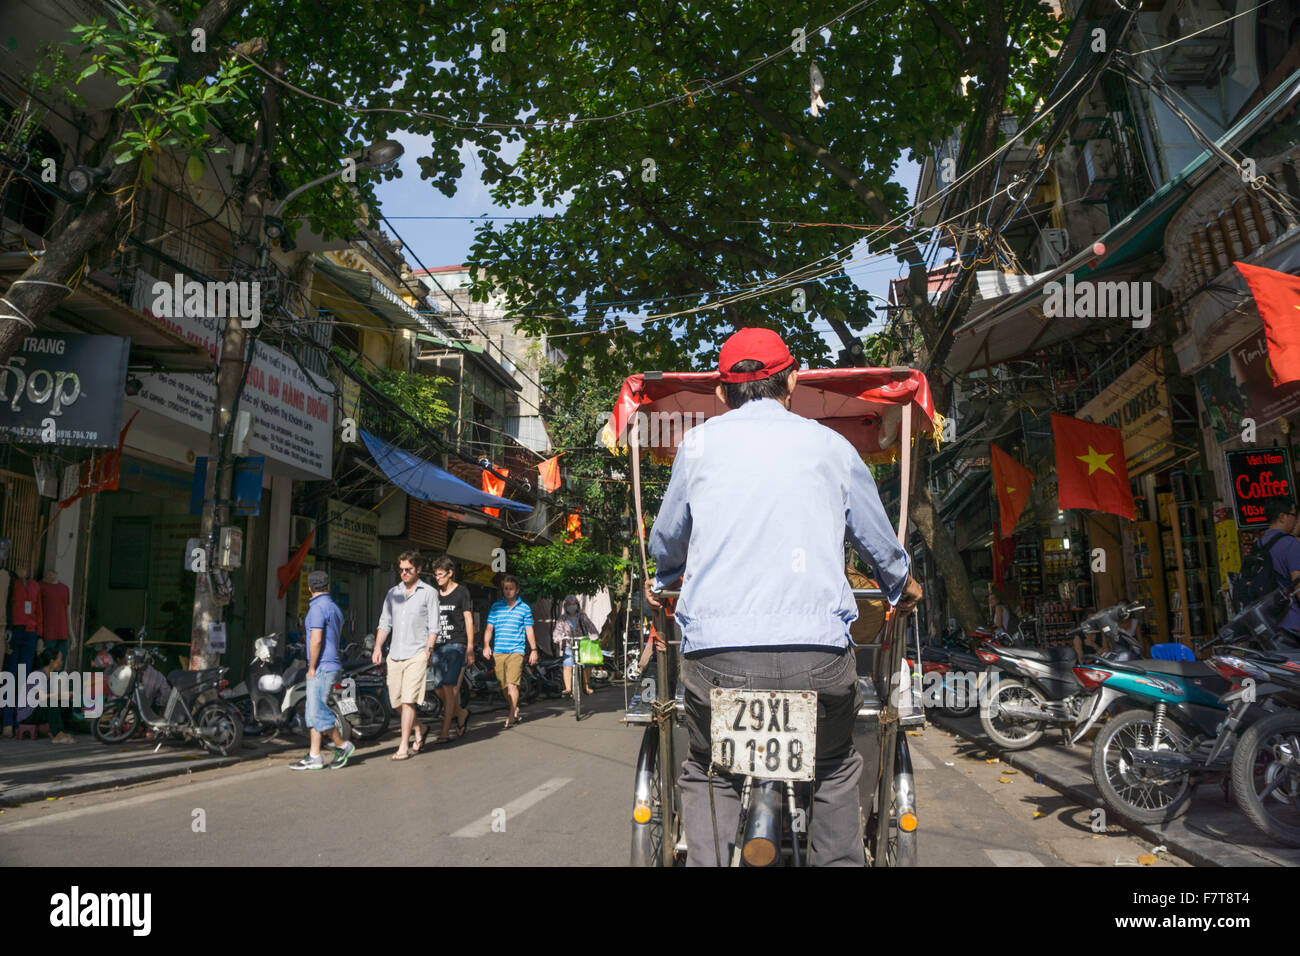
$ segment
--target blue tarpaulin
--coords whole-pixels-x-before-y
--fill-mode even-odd
[[[366,446],[385,475],[397,486],[412,497],[435,504],[479,508],[485,507],[502,508],[529,514],[533,509],[528,505],[484,493],[439,467],[400,449],[361,429],[360,434]]]

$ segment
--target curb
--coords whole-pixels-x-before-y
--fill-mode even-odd
[[[1104,808],[1108,819],[1117,822],[1127,830],[1156,846],[1164,845],[1170,853],[1196,866],[1215,867],[1285,865],[1279,861],[1223,844],[1209,837],[1203,837],[1194,833],[1162,832],[1114,810],[1097,797],[1066,781],[1027,758],[1033,750],[1004,752],[981,734],[975,734],[960,726],[952,719],[936,713],[926,713],[927,720],[934,725],[983,748],[1014,768],[1034,775],[1035,779],[1069,798],[1083,808]]]
[[[212,757],[196,760],[181,759],[175,762],[126,772],[92,771],[67,780],[41,784],[21,785],[10,789],[21,792],[16,795],[0,794],[0,808],[8,809],[41,802],[48,799],[97,791],[106,791],[172,777],[189,775],[194,772],[222,768],[251,760],[276,756],[282,748],[271,750],[260,746],[243,754],[226,757]]]

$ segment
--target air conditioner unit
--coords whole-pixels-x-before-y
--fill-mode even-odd
[[[295,515],[291,517],[289,549],[291,553],[297,550],[312,532],[316,525],[314,518]]]
[[[1069,233],[1067,229],[1050,227],[1042,230],[1037,247],[1035,273],[1042,273],[1063,263],[1069,251]]]
[[[1113,183],[1117,180],[1118,174],[1112,145],[1108,140],[1095,139],[1086,141],[1079,151],[1075,170],[1077,187],[1080,200],[1095,201],[1104,199]]]
[[[1167,5],[1158,16],[1158,29],[1165,42],[1183,40],[1165,49],[1162,65],[1165,74],[1171,82],[1182,85],[1207,85],[1223,71],[1232,41],[1232,22],[1227,20],[1229,13],[1213,0],[1181,0]]]

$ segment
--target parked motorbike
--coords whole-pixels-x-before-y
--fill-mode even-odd
[[[1237,686],[1235,692],[1260,700],[1254,721],[1242,733],[1232,756],[1231,771],[1232,794],[1239,807],[1258,829],[1272,839],[1287,846],[1300,847],[1300,708],[1300,648],[1277,646],[1272,651],[1241,652],[1215,658],[1220,673]]]
[[[1154,824],[1171,820],[1186,812],[1198,783],[1217,778],[1227,783],[1239,734],[1282,705],[1269,699],[1286,693],[1286,670],[1281,684],[1269,683],[1269,675],[1248,660],[1278,647],[1272,610],[1279,596],[1271,595],[1244,610],[1225,626],[1211,643],[1243,639],[1259,650],[1240,645],[1203,663],[1144,660],[1109,662],[1095,658],[1073,670],[1081,683],[1104,694],[1117,692],[1142,706],[1116,715],[1095,740],[1091,762],[1094,781],[1105,802],[1113,809],[1139,822]],[[1274,660],[1299,665],[1300,651],[1290,657],[1279,653]],[[1087,731],[1093,717],[1077,736]],[[1293,683],[1300,689],[1299,673]]]
[[[254,641],[254,653],[245,682],[241,685],[248,693],[248,709],[259,733],[274,733],[282,730],[305,736],[309,729],[306,723],[306,695],[307,665],[301,654],[302,645],[291,645],[282,652],[278,635],[271,633]],[[336,726],[345,741],[355,735],[363,740],[375,739],[388,727],[386,708],[374,692],[360,693],[356,674],[373,666],[366,660],[342,672],[327,698],[327,705],[335,716]]]
[[[1004,750],[1021,750],[1033,745],[1041,738],[1047,726],[1078,727],[1078,732],[1065,738],[1072,746],[1122,692],[1103,688],[1089,688],[1082,684],[1075,673],[1076,655],[1071,647],[1036,649],[984,643],[977,651],[977,657],[989,667],[981,691],[980,720],[985,733]],[[1078,629],[1086,634],[1097,633],[1108,637],[1115,649],[1102,656],[1109,661],[1132,660],[1141,657],[1141,650],[1119,623],[1146,607],[1136,603],[1105,608],[1088,617]]]
[[[101,715],[92,722],[92,735],[101,742],[115,744],[129,739],[141,725],[163,737],[196,740],[210,753],[226,756],[236,753],[242,745],[243,723],[238,710],[218,696],[218,690],[230,668],[218,667],[197,671],[173,670],[166,676],[171,688],[162,716],[154,711],[144,693],[142,674],[152,662],[162,663],[164,656],[158,649],[141,644],[127,649],[124,662],[113,668],[108,677],[108,687],[117,697],[106,705]]]
[[[563,669],[563,657],[540,657],[537,665],[525,665],[525,670],[531,670],[540,694],[549,698],[555,698],[561,696],[564,692]]]

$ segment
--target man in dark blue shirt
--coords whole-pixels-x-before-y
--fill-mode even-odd
[[[1278,587],[1290,587],[1300,580],[1300,542],[1294,535],[1297,519],[1295,506],[1289,500],[1271,499],[1265,504],[1265,515],[1269,523],[1268,528],[1261,536],[1255,547],[1267,548],[1273,567]],[[1300,635],[1300,607],[1293,599],[1280,626],[1294,635]]]
[[[308,635],[308,660],[306,704],[306,720],[310,733],[310,754],[289,767],[293,770],[316,770],[325,768],[321,755],[323,733],[330,733],[336,749],[330,768],[335,769],[343,767],[355,750],[355,744],[342,739],[334,715],[327,706],[328,695],[342,669],[339,648],[343,619],[341,611],[329,595],[329,577],[325,571],[317,570],[309,573],[308,582],[311,598],[305,624]]]

